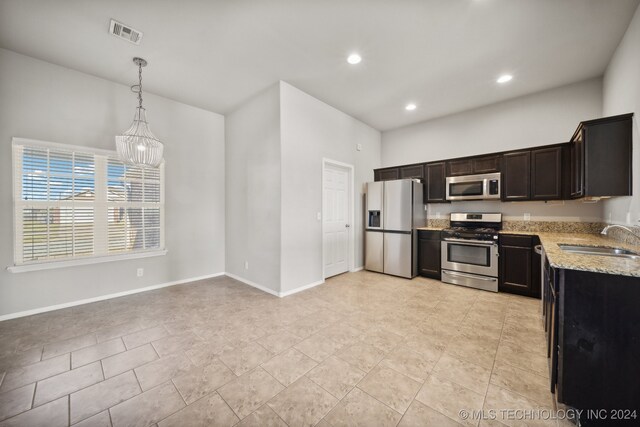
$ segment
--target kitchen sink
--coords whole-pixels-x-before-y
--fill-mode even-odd
[[[607,256],[635,259],[640,259],[640,254],[626,249],[606,247],[564,244],[563,244],[557,244],[563,250],[572,253]]]

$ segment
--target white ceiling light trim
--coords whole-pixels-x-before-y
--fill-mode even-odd
[[[352,65],[354,65],[359,64],[362,60],[361,56],[357,53],[351,53],[347,58],[347,62]]]

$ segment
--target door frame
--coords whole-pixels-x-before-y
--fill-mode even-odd
[[[324,234],[325,230],[324,217],[325,202],[324,195],[324,190],[325,170],[328,165],[344,169],[348,172],[348,187],[349,191],[348,200],[348,216],[351,226],[349,227],[348,238],[348,268],[347,272],[353,271],[355,259],[355,191],[354,166],[350,164],[322,157],[322,176],[321,180],[322,196],[321,226],[322,230],[321,234],[322,244],[322,279],[326,280],[325,265],[325,249]]]

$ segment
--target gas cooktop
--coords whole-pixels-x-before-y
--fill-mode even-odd
[[[450,219],[451,227],[442,231],[444,237],[453,238],[475,240],[488,240],[490,241],[498,239],[498,232],[502,227],[502,215],[499,213],[451,213]]]

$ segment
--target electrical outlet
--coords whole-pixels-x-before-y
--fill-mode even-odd
[[[247,261],[245,261],[244,267],[247,271],[249,268],[249,262]]]
[[[436,212],[436,219],[440,219],[440,212]]]
[[[424,205],[424,211],[428,211],[428,205]]]
[[[632,223],[631,220],[631,212],[627,212],[626,217],[626,222],[627,224],[631,224]]]
[[[321,212],[317,212],[317,219],[319,222],[322,218],[322,216]]]
[[[524,220],[526,221],[530,221],[531,217],[531,214],[529,213],[524,213]]]
[[[138,268],[137,271],[137,277],[143,277],[144,273],[144,268]]]
[[[361,151],[362,149],[362,143],[361,145],[360,143],[356,145],[356,147],[357,151]]]

